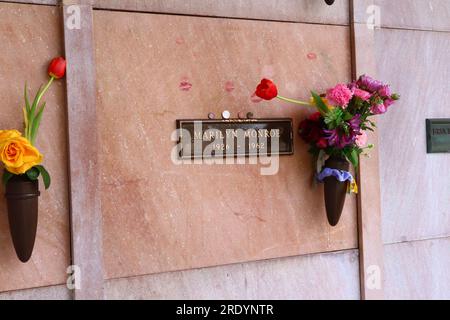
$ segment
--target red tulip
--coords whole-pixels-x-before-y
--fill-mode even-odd
[[[261,83],[257,86],[255,93],[257,96],[265,100],[271,100],[277,97],[278,93],[278,91],[276,85],[270,80],[266,79],[262,79]]]
[[[64,58],[62,57],[57,57],[52,60],[48,68],[48,74],[52,77],[58,79],[62,78],[64,76],[66,68],[66,62]]]

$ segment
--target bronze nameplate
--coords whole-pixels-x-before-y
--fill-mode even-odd
[[[275,118],[273,119],[244,119],[214,120],[177,120],[176,122],[179,133],[179,157],[183,159],[204,158],[254,156],[293,155],[293,128],[292,119],[288,118]]]
[[[427,143],[427,153],[450,153],[450,119],[426,119]]]

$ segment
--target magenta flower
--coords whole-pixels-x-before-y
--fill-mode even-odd
[[[357,83],[356,85],[356,81],[349,83],[347,86],[353,93],[355,89],[358,88]]]
[[[350,120],[348,122],[349,125],[352,130],[352,131],[357,132],[361,131],[360,130],[361,122],[361,115],[359,114],[357,114]]]
[[[391,90],[389,85],[383,85],[378,91],[379,95],[384,98],[390,98],[392,94]]]
[[[384,105],[386,108],[386,109],[388,108],[395,103],[395,100],[394,100],[390,98],[389,98],[384,101]]]
[[[357,82],[357,86],[362,89],[369,91],[371,93],[375,92],[381,89],[384,85],[381,81],[376,80],[371,77],[366,75],[362,75],[358,80]]]
[[[328,140],[328,144],[331,146],[337,147],[342,149],[343,148],[345,147],[344,142],[345,141],[342,141],[341,137],[337,129],[332,129],[334,130],[324,130],[324,132],[326,135],[326,139]]]
[[[326,135],[326,139],[328,140],[328,144],[339,149],[342,149],[351,144],[355,141],[356,137],[356,132],[353,132],[353,131],[349,134],[345,134],[341,129],[337,128],[336,129],[328,130],[323,130]]]
[[[370,111],[375,115],[377,115],[386,113],[387,109],[385,105],[383,103],[379,103],[381,104],[378,104],[371,106]]]
[[[336,86],[328,90],[326,98],[331,104],[336,106],[340,106],[344,108],[347,106],[351,99],[353,95],[352,91],[344,84],[339,84]]]
[[[368,101],[370,99],[371,95],[370,93],[366,91],[361,89],[356,88],[353,90],[354,96],[355,96],[363,100],[364,101]]]

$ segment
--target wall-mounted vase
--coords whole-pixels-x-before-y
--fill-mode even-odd
[[[40,194],[38,181],[31,181],[24,175],[16,175],[9,180],[6,186],[5,196],[7,200],[8,215],[10,231],[15,250],[18,257],[24,263],[30,259],[33,251],[36,235],[38,219],[38,198]]]
[[[324,179],[324,195],[326,210],[328,221],[331,226],[336,226],[340,219],[345,202],[346,197],[347,193],[347,182],[341,182],[333,176],[331,176]],[[325,163],[325,167],[339,170],[348,171],[350,166],[349,162],[345,159],[340,157],[335,156],[331,156]]]

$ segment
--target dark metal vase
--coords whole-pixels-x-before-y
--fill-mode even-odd
[[[23,263],[27,262],[31,257],[33,251],[36,235],[38,216],[38,198],[40,194],[38,181],[32,181],[23,175],[18,176],[14,176],[7,182],[5,196],[7,200],[8,215],[10,230],[15,250],[18,257]]]
[[[347,193],[347,182],[342,182],[338,181],[335,177],[331,176],[324,179],[324,196],[327,215],[328,220],[331,226],[336,226],[340,219],[345,202],[346,197]],[[335,156],[331,156],[325,163],[325,167],[341,170],[348,171],[350,166],[348,161],[343,158]]]

